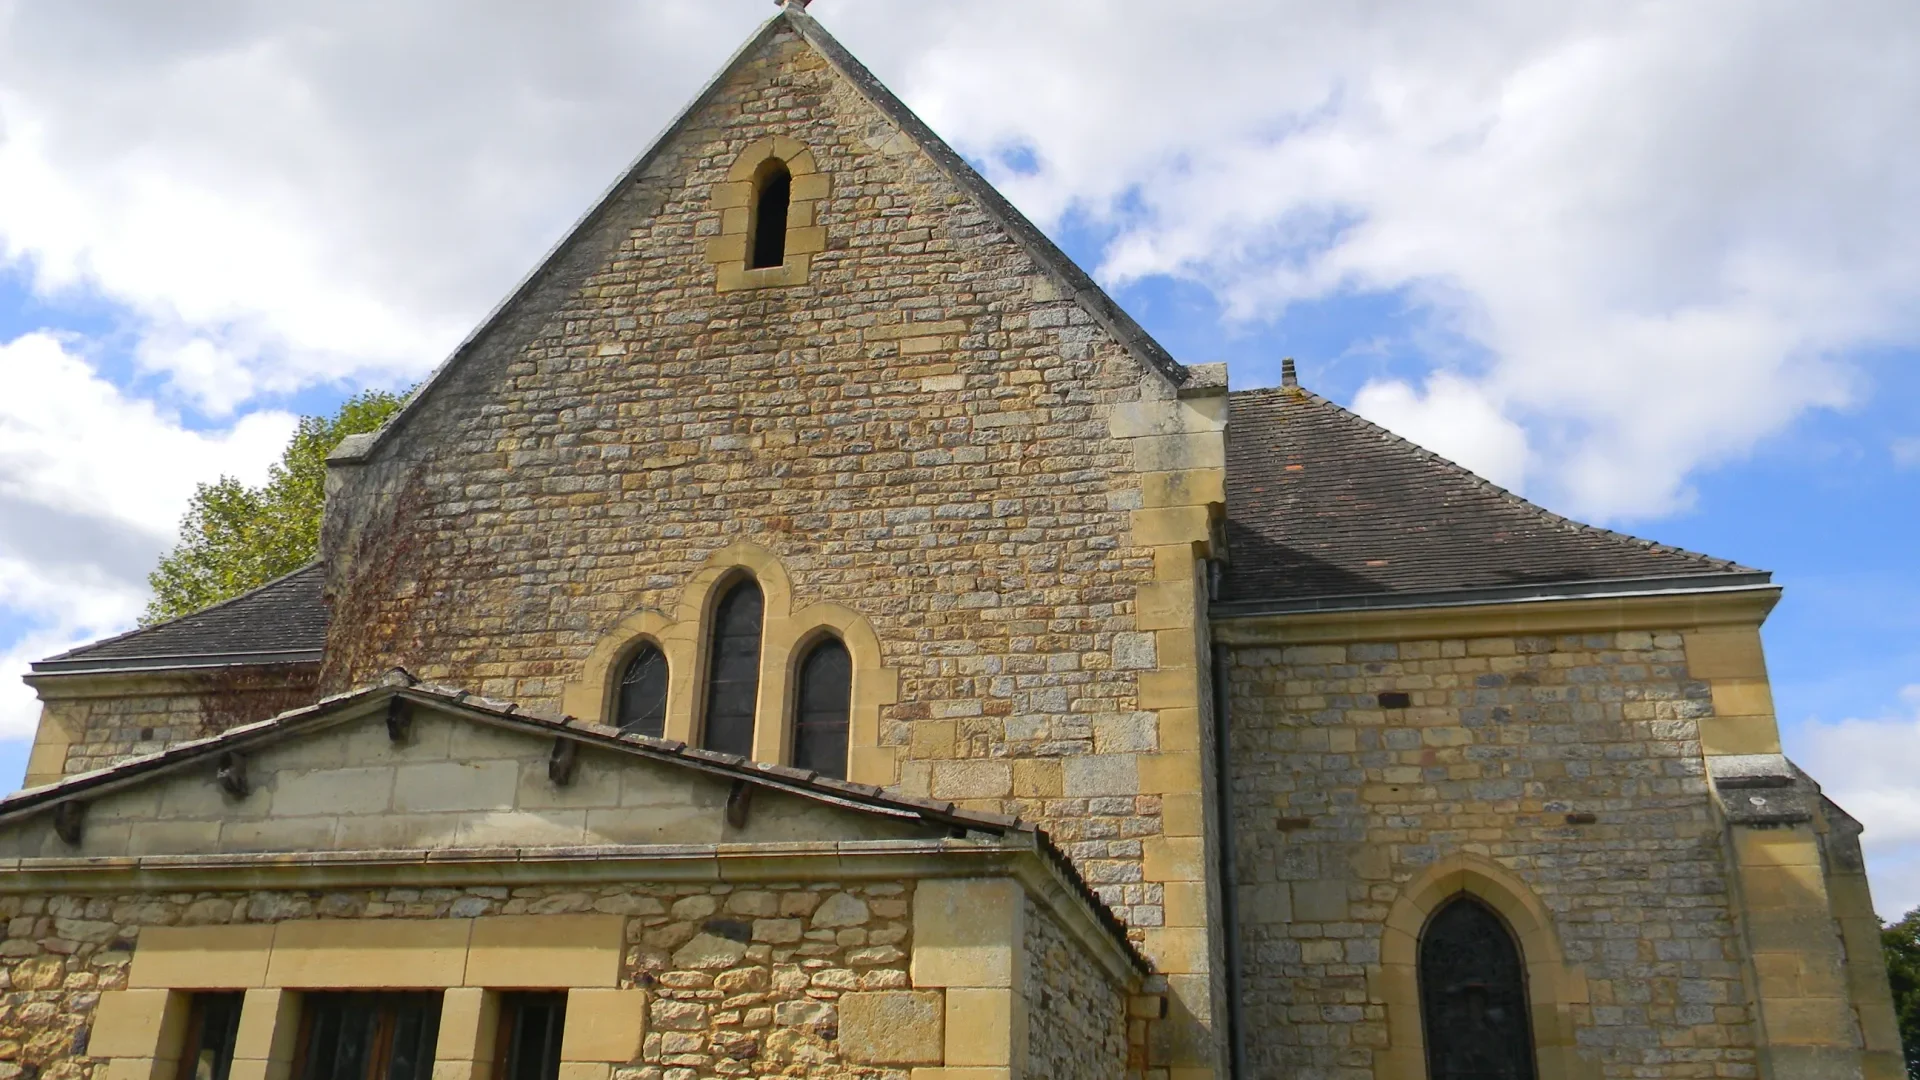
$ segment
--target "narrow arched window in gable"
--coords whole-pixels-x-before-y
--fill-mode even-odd
[[[775,160],[767,163],[762,169],[755,185],[749,268],[757,269],[781,266],[785,260],[788,222],[792,187],[791,173],[785,163]]]
[[[1525,971],[1520,950],[1502,918],[1475,898],[1462,893],[1442,907],[1428,922],[1419,944],[1418,974],[1430,1080],[1536,1080]]]
[[[650,642],[641,646],[623,670],[619,688],[616,724],[623,732],[659,738],[663,736],[666,716],[669,669],[667,660],[660,648]]]
[[[764,599],[758,583],[745,577],[731,587],[715,607],[708,663],[708,676],[703,743],[706,749],[748,757],[752,754],[759,676]]]
[[[799,666],[796,701],[793,764],[798,768],[811,770],[837,779],[845,779],[848,774],[849,723],[851,700],[852,659],[847,647],[838,638],[824,637],[809,650]]]

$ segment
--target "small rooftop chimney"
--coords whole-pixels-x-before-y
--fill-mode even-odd
[[[1283,359],[1282,366],[1282,387],[1298,387],[1299,383],[1294,358],[1288,357]]]

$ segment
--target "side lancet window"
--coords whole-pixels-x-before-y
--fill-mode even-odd
[[[624,669],[619,686],[616,724],[623,732],[658,738],[664,734],[669,676],[668,662],[661,650],[650,642],[641,646]]]
[[[708,666],[709,677],[703,743],[706,749],[748,757],[752,755],[756,707],[757,703],[764,602],[762,591],[757,583],[748,577],[731,586],[715,608]]]
[[[782,266],[785,260],[786,240],[792,185],[791,175],[785,164],[775,160],[766,166],[756,183],[749,267],[758,269]]]
[[[1536,1080],[1524,963],[1519,948],[1502,918],[1482,903],[1464,893],[1450,901],[1429,920],[1420,940],[1417,966],[1430,1080]]]
[[[793,757],[795,766],[838,779],[847,778],[852,664],[849,650],[838,638],[826,637],[808,651],[798,669]]]

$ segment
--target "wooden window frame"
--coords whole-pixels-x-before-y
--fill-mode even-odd
[[[196,1080],[198,1059],[204,1047],[208,1017],[208,1007],[216,1002],[232,1007],[231,1026],[226,1036],[225,1062],[216,1066],[211,1080],[227,1080],[234,1058],[235,1045],[245,996],[243,991],[209,991],[190,993],[185,1040],[176,1071],[177,1080]]]
[[[509,991],[501,993],[493,1065],[493,1080],[514,1080],[514,1040],[522,1011],[530,1004],[557,1005],[560,1011],[561,1027],[553,1047],[550,1068],[543,1068],[540,1080],[556,1080],[561,1064],[561,1042],[564,1038],[568,993],[564,991]]]
[[[422,1037],[430,1055],[416,1080],[430,1080],[434,1064],[433,1057],[444,999],[443,993],[431,991],[321,991],[304,994],[300,1011],[301,1016],[291,1080],[324,1080],[310,1076],[313,1030],[319,1004],[335,1002],[344,1004],[357,1000],[372,1003],[379,1008],[365,1073],[359,1080],[390,1080],[397,1013],[393,1007],[403,1003],[433,1004],[423,1012],[430,1018],[432,1030]]]

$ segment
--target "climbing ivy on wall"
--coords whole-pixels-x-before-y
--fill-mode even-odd
[[[178,542],[148,577],[154,593],[141,622],[147,625],[184,615],[233,597],[304,566],[318,556],[327,456],[344,437],[377,430],[401,405],[404,396],[371,389],[348,399],[331,417],[305,416],[263,485],[251,487],[228,475],[198,486],[180,526]]]

